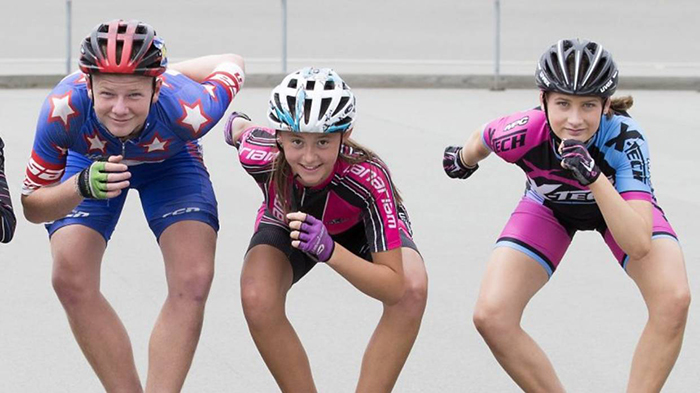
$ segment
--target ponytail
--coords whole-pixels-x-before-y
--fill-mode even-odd
[[[626,114],[629,109],[633,106],[634,101],[632,96],[626,96],[611,98],[611,102],[609,111],[606,114],[607,117],[610,118],[616,113],[624,113]]]

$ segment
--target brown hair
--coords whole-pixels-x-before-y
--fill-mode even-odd
[[[621,113],[619,112],[626,113],[633,105],[634,101],[632,97],[628,95],[620,97],[610,98],[611,102],[610,108],[606,114],[607,117],[610,118],[616,113]]]
[[[282,205],[285,215],[291,211],[291,204],[290,185],[293,177],[290,166],[287,161],[283,149],[279,148],[279,153],[273,163],[273,167],[271,176],[268,183],[274,187]],[[376,153],[351,139],[351,137],[341,141],[342,145],[350,150],[341,149],[338,159],[352,165],[368,161],[372,161],[377,163],[389,171],[386,166]],[[389,180],[395,201],[396,207],[402,203],[402,198],[392,179],[389,176]]]

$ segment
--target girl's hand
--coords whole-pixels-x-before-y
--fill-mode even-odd
[[[286,216],[290,220],[289,227],[293,230],[289,233],[292,240],[292,246],[301,250],[309,254],[321,262],[327,262],[333,254],[335,243],[329,234],[323,222],[310,215],[300,212],[290,213]]]

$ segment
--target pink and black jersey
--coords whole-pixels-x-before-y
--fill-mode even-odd
[[[371,252],[379,252],[402,247],[400,230],[407,236],[411,236],[410,224],[406,210],[401,204],[396,204],[388,170],[381,160],[370,160],[353,165],[340,159],[336,162],[333,172],[323,184],[313,187],[305,187],[295,180],[291,181],[293,208],[321,219],[331,235],[338,235],[348,231],[359,224],[363,224],[366,237]],[[270,182],[273,162],[278,153],[274,130],[260,127],[250,127],[236,142],[240,162],[243,167],[255,180],[263,191],[264,200],[256,220],[256,232],[261,225],[273,225],[289,230],[281,203],[273,186]],[[348,155],[359,154],[343,144],[343,153]]]
[[[525,195],[529,198],[550,208],[558,219],[567,226],[582,230],[599,229],[606,224],[589,188],[580,185],[571,172],[560,167],[561,158],[557,151],[559,140],[550,131],[545,114],[541,109],[537,108],[505,116],[487,123],[482,134],[482,140],[486,147],[506,161],[517,165],[525,172],[527,179]],[[649,155],[647,142],[641,129],[633,119],[616,113],[613,117],[602,116],[600,128],[586,145],[589,152],[603,173],[625,200],[645,200],[655,203],[649,170]]]
[[[221,118],[243,82],[243,74],[228,72],[239,68],[233,67],[229,70],[224,66],[219,68],[201,84],[174,70],[169,70],[161,76],[162,86],[157,102],[151,106],[144,128],[138,138],[122,142],[103,127],[97,118],[87,91],[86,76],[79,72],[73,73],[62,80],[46,98],[39,117],[33,148],[26,172],[22,193],[28,195],[38,188],[59,182],[65,170],[68,151],[94,161],[113,155],[123,155],[125,164],[130,166],[148,163],[161,162],[181,152],[186,151],[201,162],[201,153],[198,139],[205,135]]]

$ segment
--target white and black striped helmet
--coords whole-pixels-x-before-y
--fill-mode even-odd
[[[600,45],[592,41],[573,39],[566,39],[559,41],[546,50],[539,60],[535,74],[537,85],[541,90],[566,94],[607,98],[613,95],[618,85],[618,70],[611,54]]]
[[[286,76],[280,84],[274,88],[271,94],[268,111],[268,120],[272,128],[284,131],[326,133],[343,132],[352,128],[356,113],[355,97],[351,90],[336,72],[328,68],[319,68],[307,67]]]

